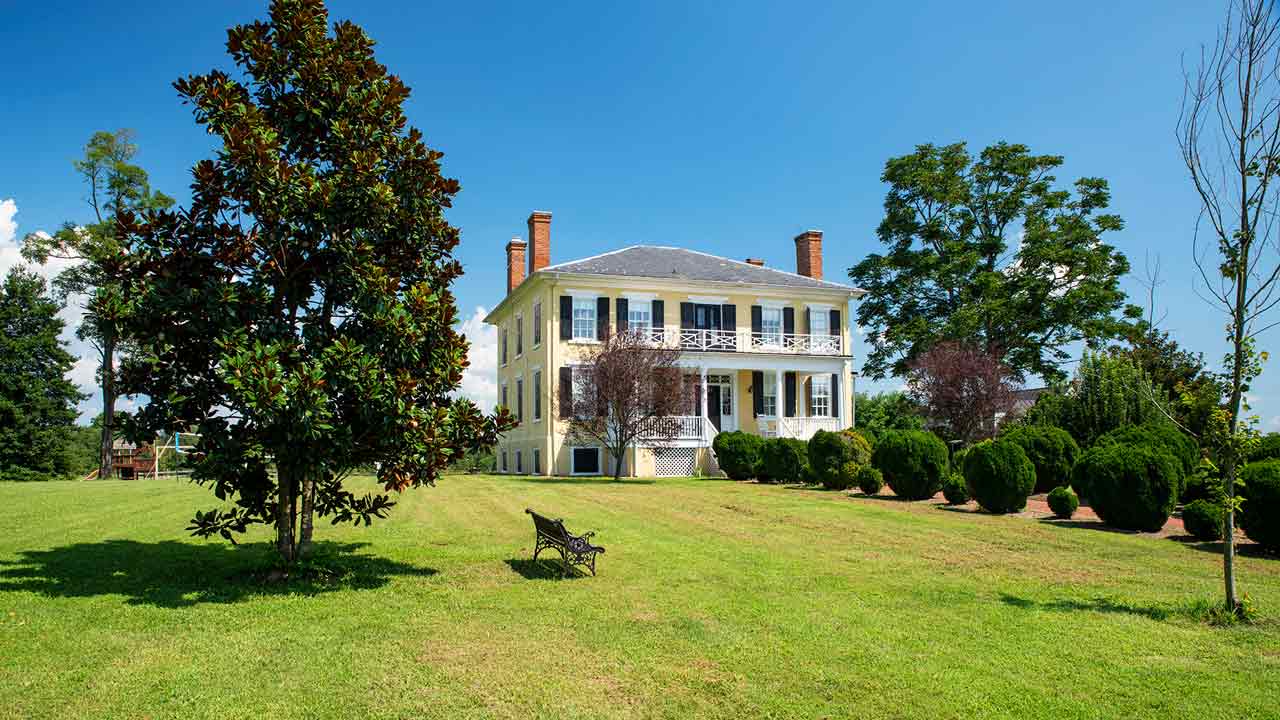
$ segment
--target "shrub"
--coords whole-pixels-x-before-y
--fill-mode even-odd
[[[765,441],[763,452],[763,463],[764,475],[768,481],[782,483],[794,483],[806,479],[807,471],[808,445],[803,441],[791,438],[774,438]]]
[[[1014,428],[1000,437],[1003,439],[1018,444],[1033,464],[1036,478],[1034,492],[1042,493],[1067,484],[1072,466],[1079,451],[1078,446],[1070,434],[1061,428],[1048,426],[1024,425]]]
[[[1034,466],[1017,443],[1001,439],[980,442],[971,448],[965,458],[963,470],[964,476],[975,499],[982,508],[992,513],[1005,513],[1019,511],[1025,508],[1027,499],[1035,485],[1036,477]]]
[[[760,468],[762,451],[765,440],[759,436],[739,431],[718,433],[711,444],[719,465],[729,478],[736,480],[746,480],[756,477]]]
[[[1207,459],[1203,459],[1193,474],[1185,478],[1179,494],[1179,501],[1185,505],[1190,504],[1198,500],[1205,500],[1212,504],[1221,504],[1225,496],[1221,479],[1215,466]]]
[[[831,489],[841,489],[836,487],[841,482],[839,476],[845,463],[852,462],[858,465],[864,465],[870,461],[871,450],[866,440],[856,433],[850,431],[832,432],[819,430],[809,441],[807,450],[808,462],[816,481]]]
[[[1194,537],[1201,540],[1219,540],[1223,538],[1224,516],[1224,509],[1222,505],[1201,499],[1185,505],[1182,511],[1182,518],[1184,526],[1187,532]]]
[[[1269,433],[1260,437],[1258,446],[1248,454],[1248,463],[1258,462],[1271,459],[1280,459],[1280,433]]]
[[[865,466],[852,461],[848,461],[842,465],[840,470],[837,474],[835,482],[828,484],[823,483],[825,488],[832,490],[848,490],[856,485],[858,473],[861,468]]]
[[[1050,509],[1059,519],[1070,519],[1079,506],[1079,500],[1076,494],[1071,488],[1064,486],[1058,486],[1049,492],[1047,499]]]
[[[918,500],[930,498],[937,493],[948,470],[948,454],[946,445],[936,436],[926,431],[908,430],[886,431],[879,439],[873,455],[873,464],[883,475],[886,482],[897,496],[911,500]]]
[[[952,473],[943,483],[942,491],[948,505],[962,505],[967,503],[970,499],[968,488],[965,480],[962,474],[958,473]]]
[[[859,468],[856,475],[856,483],[860,490],[866,495],[870,496],[878,494],[884,488],[884,481],[882,473],[876,468],[870,465],[864,465]]]
[[[1180,486],[1184,478],[1194,473],[1199,464],[1200,456],[1196,443],[1184,433],[1168,422],[1154,422],[1141,425],[1134,425],[1118,428],[1107,433],[1098,438],[1097,445],[1116,444],[1147,444],[1165,450],[1178,464]]]
[[[1176,504],[1179,474],[1177,463],[1167,452],[1147,444],[1115,444],[1096,447],[1085,453],[1072,472],[1073,486],[1079,481],[1081,472],[1088,472],[1087,497],[1092,508],[1104,522],[1117,528],[1155,532],[1162,528]]]
[[[1280,551],[1280,460],[1268,460],[1249,464],[1239,472],[1244,484],[1242,493],[1243,501],[1239,515],[1241,527],[1249,538],[1271,551]]]

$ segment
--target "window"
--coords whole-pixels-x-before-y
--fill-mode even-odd
[[[831,377],[826,375],[812,377],[810,381],[811,393],[811,402],[810,415],[818,417],[831,417]]]
[[[783,311],[781,307],[763,307],[761,311],[761,319],[762,343],[770,345],[782,345],[782,323]]]
[[[762,406],[763,410],[762,414],[766,416],[775,416],[778,414],[777,409],[777,399],[778,391],[776,374],[772,373],[764,373],[763,394]]]
[[[516,344],[515,357],[519,358],[523,353],[523,316],[519,314],[516,318]]]
[[[541,449],[535,448],[532,451],[532,464],[533,462],[532,470],[533,474],[541,475],[540,450]]]
[[[580,447],[571,449],[571,475],[591,475],[600,474],[601,462],[601,449],[597,447]]]
[[[508,471],[508,457],[506,449],[501,450],[501,466],[504,473]]]
[[[523,420],[523,378],[517,378],[516,383],[516,418],[517,424],[522,424]]]
[[[505,408],[509,408],[507,385],[506,381],[503,381],[501,385],[500,394],[500,405]]]
[[[516,473],[523,473],[522,451],[518,449],[515,452],[515,465]]]
[[[533,383],[532,387],[533,395],[533,420],[536,422],[541,420],[542,414],[542,373],[540,369],[533,373]]]
[[[501,365],[506,365],[508,357],[508,332],[506,328],[503,328],[501,332],[500,345],[500,355]]]
[[[596,298],[573,297],[573,309],[572,340],[596,340]]]
[[[647,300],[641,301],[633,300],[628,303],[627,311],[627,316],[628,327],[632,330],[642,334],[648,334],[652,327],[652,302]]]
[[[812,335],[830,335],[830,316],[828,311],[824,309],[809,309],[809,333]]]
[[[535,348],[541,345],[542,323],[542,306],[540,301],[534,304],[533,311],[532,343]]]

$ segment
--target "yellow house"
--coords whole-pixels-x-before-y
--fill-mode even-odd
[[[550,212],[536,211],[528,217],[529,240],[513,239],[507,245],[507,295],[484,320],[498,331],[498,403],[514,413],[519,426],[503,435],[497,448],[497,471],[518,474],[555,475],[612,474],[612,461],[602,448],[573,446],[566,438],[567,425],[551,402],[560,388],[568,389],[580,351],[616,328],[645,333],[656,342],[681,349],[680,366],[700,377],[699,396],[690,403],[695,414],[679,417],[680,435],[657,446],[634,446],[624,459],[627,475],[687,475],[719,471],[709,447],[717,432],[740,430],[771,437],[809,438],[819,429],[834,430],[852,426],[854,385],[848,303],[864,291],[822,278],[822,232],[810,229],[795,238],[797,265],[795,273],[767,267],[758,259],[734,260],[687,249],[640,245],[560,264],[550,264]]]

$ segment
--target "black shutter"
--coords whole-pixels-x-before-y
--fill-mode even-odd
[[[560,296],[559,307],[560,340],[568,340],[572,338],[572,296]]]
[[[568,366],[564,366],[559,369],[559,387],[558,391],[559,399],[559,414],[561,419],[566,419],[571,417],[573,412],[572,408],[573,390],[572,368]]]
[[[806,333],[811,334],[813,333],[812,318],[813,309],[806,307],[805,312],[805,323]]]
[[[692,329],[694,326],[694,304],[690,302],[681,302],[680,306],[681,326],[682,329]]]
[[[764,380],[762,371],[752,371],[752,378],[753,410],[753,417],[760,416],[763,412]]]
[[[665,306],[663,300],[656,299],[652,301],[652,328],[659,329],[664,327],[665,313]]]
[[[840,417],[841,399],[839,392],[839,381],[840,375],[837,373],[832,373],[831,378],[831,397],[830,416],[836,418]]]
[[[751,329],[753,333],[759,335],[762,331],[762,307],[758,305],[753,305],[751,308]]]
[[[609,318],[609,300],[605,297],[599,297],[597,300],[597,339],[602,341],[608,339],[610,327]]]
[[[794,308],[788,307],[783,307],[783,333],[789,335],[795,334],[795,315]]]
[[[625,332],[628,328],[628,300],[625,298],[618,298],[616,301],[616,319],[617,328],[619,333]]]
[[[795,372],[784,372],[785,398],[785,417],[794,417],[796,413],[796,376]]]
[[[736,305],[728,304],[722,305],[722,328],[727,331],[736,331]]]
[[[830,311],[830,325],[829,330],[830,334],[838,336],[842,334],[841,321],[841,314],[839,310],[834,309]]]

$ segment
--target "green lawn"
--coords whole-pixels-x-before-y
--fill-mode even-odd
[[[407,494],[388,522],[362,528],[318,529],[335,580],[289,588],[263,588],[245,578],[265,561],[264,529],[240,547],[188,539],[182,529],[194,509],[213,505],[204,489],[161,481],[0,485],[0,717],[69,717],[723,718],[859,717],[1247,718],[1280,716],[1280,559],[1243,557],[1238,574],[1263,618],[1252,627],[1210,628],[1187,612],[1193,601],[1219,597],[1219,558],[1208,549],[1171,540],[945,510],[931,505],[716,480],[596,481],[450,476],[439,487]],[[571,530],[595,529],[608,551],[599,562],[600,577],[559,580],[528,562],[533,536],[525,506],[566,518]]]

